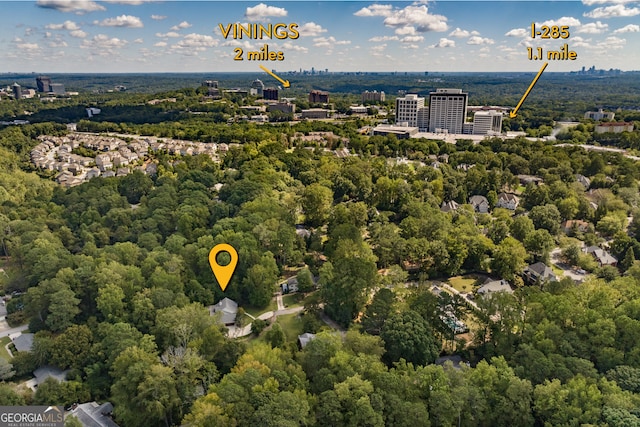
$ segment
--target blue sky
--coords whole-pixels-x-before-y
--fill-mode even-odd
[[[569,71],[594,65],[598,68],[640,69],[640,0],[527,1],[445,1],[431,2],[289,1],[281,2],[108,0],[38,0],[34,1],[0,1],[3,12],[3,23],[0,29],[0,72],[204,72],[259,71],[259,64],[280,71],[316,68],[336,71],[538,71],[542,62],[527,60],[527,46],[557,50],[566,42],[579,58],[574,61],[551,61],[547,71]],[[241,23],[280,24],[298,23],[300,38],[280,40],[224,39],[217,24]],[[550,25],[569,25],[570,37],[566,40],[531,39],[529,30],[532,22]],[[271,51],[283,51],[284,61],[247,61],[245,52],[258,50],[266,43]],[[245,61],[233,61],[234,51],[238,46],[244,50]]]

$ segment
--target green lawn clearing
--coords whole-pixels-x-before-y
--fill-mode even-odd
[[[301,306],[303,305],[303,301],[299,301],[299,300],[302,296],[299,294],[287,294],[282,297],[283,299],[283,303],[285,306],[285,308],[289,308],[294,307]]]
[[[275,298],[273,298],[270,302],[267,307],[262,308],[250,306],[249,305],[245,306],[242,306],[246,313],[248,313],[254,316],[254,317],[258,317],[261,314],[269,311],[273,311],[277,310],[277,304]]]
[[[8,337],[3,337],[1,338],[0,339],[0,357],[1,357],[8,361],[11,361],[11,357],[7,351],[5,347],[5,346],[11,342],[11,339]]]
[[[563,277],[564,275],[564,270],[563,270],[552,263],[550,263],[551,268],[554,274],[559,277]]]
[[[462,293],[471,292],[477,279],[469,276],[457,276],[450,278],[447,282],[448,284],[458,291]]]
[[[282,328],[287,338],[287,341],[294,342],[297,340],[298,335],[302,334],[303,330],[303,325],[298,313],[283,315],[277,317],[277,322]]]

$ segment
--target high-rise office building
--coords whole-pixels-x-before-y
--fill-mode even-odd
[[[490,110],[486,111],[477,111],[474,115],[472,134],[479,135],[498,134],[501,132],[502,120],[502,113],[495,110]]]
[[[50,86],[50,92],[56,95],[65,95],[65,88],[64,84],[56,83],[51,83]]]
[[[15,99],[21,99],[22,97],[22,90],[20,85],[14,82],[13,86],[12,84],[12,88],[13,94]]]
[[[202,87],[207,87],[208,89],[208,96],[214,97],[218,97],[220,96],[220,92],[218,86],[218,81],[211,80],[207,80],[202,83]]]
[[[418,127],[418,111],[424,107],[425,98],[420,97],[416,94],[408,94],[404,97],[400,97],[396,98],[396,123],[400,125],[405,125],[411,127]]]
[[[454,134],[463,134],[463,124],[466,118],[468,98],[468,94],[459,89],[437,89],[436,92],[431,92],[429,96],[429,122],[428,126],[429,132],[446,132]]]
[[[279,93],[277,88],[265,88],[263,91],[263,98],[266,100],[278,100]]]
[[[45,93],[51,92],[51,78],[47,76],[38,76],[36,79],[37,86],[38,92]]]
[[[264,86],[263,82],[261,80],[257,79],[252,82],[252,83],[250,87],[250,94],[252,95],[263,96]]]

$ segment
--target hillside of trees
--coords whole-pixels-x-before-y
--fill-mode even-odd
[[[634,254],[640,254],[639,163],[618,153],[589,152],[579,147],[557,147],[541,140],[489,138],[479,144],[359,135],[360,123],[230,124],[208,118],[183,120],[177,109],[171,121],[131,120],[79,122],[81,130],[112,131],[235,144],[218,164],[205,156],[156,155],[158,174],[150,177],[138,171],[121,178],[98,178],[66,190],[29,165],[28,155],[39,134],[65,134],[66,126],[49,122],[0,130],[0,253],[6,274],[0,280],[7,297],[7,320],[15,326],[26,322],[35,334],[33,352],[20,352],[0,367],[0,405],[19,404],[66,405],[94,400],[113,402],[116,422],[123,426],[480,426],[640,426],[640,263]],[[268,308],[278,282],[293,272],[318,279],[302,281],[300,329],[317,335],[302,350],[277,322],[245,339],[231,339],[207,307],[228,296],[249,312]],[[477,309],[455,296],[437,295],[430,290],[431,281],[475,272],[511,281],[516,292],[477,298]],[[525,286],[520,275],[529,262],[546,261],[557,246],[567,262],[591,273],[581,285],[568,278],[536,286]],[[238,250],[239,264],[225,294],[215,283],[207,254],[218,243],[228,243]],[[310,149],[297,145],[294,134],[328,130],[349,139],[349,148],[358,155],[340,159],[319,147]],[[32,393],[16,385],[44,364],[70,370],[65,383],[49,380]],[[440,315],[446,307],[472,320],[470,340],[454,339]],[[581,244],[605,244],[620,262],[617,267],[600,267],[576,248]],[[506,189],[521,196],[520,206],[513,212],[495,207],[498,194]],[[592,224],[588,230],[567,236],[560,223],[576,219]],[[492,213],[476,213],[467,202],[473,194],[487,197]],[[589,122],[561,137],[574,142],[593,137]],[[457,354],[467,363],[434,365],[437,356]],[[518,175],[535,175],[545,183],[520,185]],[[589,191],[576,182],[576,173],[592,179]],[[443,201],[461,204],[456,212],[441,212]],[[237,104],[210,113],[232,114]],[[296,232],[297,226],[309,231],[308,237]],[[114,105],[113,114],[130,114]],[[639,120],[629,111],[627,120]]]

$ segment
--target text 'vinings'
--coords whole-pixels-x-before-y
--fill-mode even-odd
[[[297,29],[299,24],[293,23],[287,24],[281,23],[264,25],[256,23],[250,24],[230,23],[226,25],[218,24],[223,37],[226,39],[230,37],[236,39],[241,39],[244,37],[251,39],[262,39],[267,38],[274,39],[297,39],[300,35]]]

